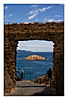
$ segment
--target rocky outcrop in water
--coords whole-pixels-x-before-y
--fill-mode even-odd
[[[36,55],[32,55],[27,57],[26,56],[25,60],[45,60],[47,59],[41,56]]]

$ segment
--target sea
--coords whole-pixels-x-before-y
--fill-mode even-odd
[[[29,80],[33,81],[37,79],[39,77],[44,76],[47,72],[47,71],[50,67],[52,70],[53,66],[53,62],[52,64],[53,58],[53,52],[28,52],[30,51],[26,52],[21,50],[17,50],[16,61],[16,71],[18,67],[19,68],[21,69],[19,70],[23,69],[24,70],[23,79],[25,80]],[[37,55],[42,56],[46,58],[48,59],[46,60],[25,60],[26,57],[31,55]]]

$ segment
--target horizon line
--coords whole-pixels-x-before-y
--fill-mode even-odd
[[[21,51],[32,52],[54,52],[52,51],[36,51],[24,50],[20,50]],[[17,50],[16,48],[16,52],[17,51],[20,49]]]

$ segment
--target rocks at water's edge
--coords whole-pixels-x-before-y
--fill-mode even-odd
[[[41,56],[36,55],[32,55],[27,57],[26,56],[25,60],[45,60],[47,59]]]
[[[47,86],[51,85],[52,86],[53,86],[54,82],[54,74],[53,74],[52,75],[52,79],[48,78],[48,74],[46,74],[43,76],[38,77],[35,81],[34,79],[34,83],[45,84]],[[53,72],[53,70],[52,68],[52,74]],[[50,83],[51,80],[51,84]]]
[[[52,86],[53,84],[53,80],[51,80],[51,84],[50,84],[50,79],[49,79],[47,74],[44,76],[38,77],[34,82],[34,83],[45,84],[46,86],[50,86],[51,85]]]

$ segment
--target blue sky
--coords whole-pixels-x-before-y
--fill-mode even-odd
[[[14,23],[14,22],[18,23],[16,22],[20,23],[24,22],[24,23],[28,24],[28,22],[32,22],[30,23],[37,22],[45,22],[43,23],[48,22],[60,22],[64,21],[64,5],[62,4],[4,4],[4,22],[10,22]],[[17,49],[20,50],[25,50],[41,52],[53,52],[53,42],[51,41],[52,42],[46,41],[41,41],[36,40],[32,41],[19,41]]]
[[[4,4],[4,22],[27,22],[25,23],[32,22],[49,22],[56,21],[56,22],[60,21],[64,21],[64,5],[62,4]]]

